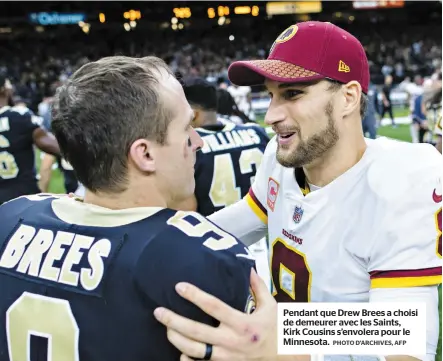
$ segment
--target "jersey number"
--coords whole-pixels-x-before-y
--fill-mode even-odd
[[[4,151],[0,151],[0,178],[5,179],[11,179],[17,177],[19,170],[16,162],[14,157],[11,153]],[[0,134],[0,148],[6,148],[10,146],[10,144],[6,137]]]
[[[48,361],[79,361],[79,355],[78,347],[79,337],[79,329],[71,309],[68,301],[25,292],[8,308],[6,315],[6,324],[9,358],[12,361],[17,361],[30,360],[29,347],[31,335],[43,337],[48,339]]]
[[[312,276],[304,254],[292,247],[288,245],[278,237],[272,244],[271,265],[271,274],[274,291],[273,295],[278,302],[310,302],[310,296],[311,280]]]
[[[198,213],[192,212],[177,211],[175,215],[169,219],[168,218],[167,224],[174,226],[187,235],[191,237],[202,237],[206,234],[215,234],[220,238],[216,238],[209,236],[203,244],[207,247],[215,251],[229,249],[238,243],[235,237],[223,231]]]
[[[241,199],[241,191],[240,187],[236,186],[236,180],[233,161],[230,154],[221,154],[214,157],[214,169],[211,187],[209,195],[214,207],[224,207],[234,203]],[[262,160],[263,154],[258,148],[253,148],[242,151],[239,160],[239,168],[241,173],[244,174],[252,173],[253,171],[252,165],[255,164],[257,170]],[[251,184],[253,183],[254,177],[251,177]]]

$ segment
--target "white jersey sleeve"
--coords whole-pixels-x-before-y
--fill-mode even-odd
[[[219,227],[238,238],[247,246],[249,246],[261,240],[266,234],[266,226],[255,214],[248,205],[244,199],[243,199],[214,213],[207,218]]]
[[[276,136],[269,141],[260,166],[257,172],[253,183],[248,193],[244,198],[247,203],[255,214],[263,223],[267,225],[267,210],[268,206],[272,206],[277,196],[279,185],[277,181],[273,180],[270,176],[274,167],[276,164],[276,149],[277,147]]]
[[[432,146],[428,144],[402,145],[402,157],[397,157],[396,153],[387,151],[385,157],[389,159],[387,163],[396,165],[390,169],[379,167],[376,173],[380,190],[378,194],[383,198],[380,209],[374,209],[374,216],[380,211],[383,215],[377,228],[373,230],[374,244],[369,252],[368,269],[371,280],[371,288],[398,288],[436,285],[441,283],[442,277],[441,259],[442,255],[442,197],[441,174],[442,155]],[[394,156],[396,163],[392,162]]]

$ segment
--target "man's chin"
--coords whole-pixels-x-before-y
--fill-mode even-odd
[[[292,158],[288,152],[288,154],[284,154],[287,152],[278,152],[276,157],[279,164],[280,164],[285,167],[290,168],[294,167],[293,166]]]

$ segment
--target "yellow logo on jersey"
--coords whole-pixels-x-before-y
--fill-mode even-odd
[[[339,72],[343,72],[347,73],[350,72],[350,67],[342,61],[340,59],[338,69]]]

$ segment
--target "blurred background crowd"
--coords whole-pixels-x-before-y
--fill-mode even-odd
[[[388,124],[394,128],[409,123],[404,135],[414,141],[424,141],[427,135],[419,130],[429,128],[423,103],[430,100],[425,96],[416,104],[416,98],[429,90],[429,95],[441,86],[442,38],[442,25],[441,1],[423,1],[410,2],[396,1],[356,1],[239,2],[213,3],[193,2],[77,2],[68,3],[46,2],[4,2],[0,4],[0,74],[6,74],[14,86],[14,102],[24,104],[44,118],[48,127],[51,97],[57,87],[84,63],[104,56],[116,54],[135,56],[156,55],[166,60],[173,70],[182,76],[202,76],[228,90],[243,113],[251,120],[261,120],[270,101],[261,87],[242,89],[230,86],[227,76],[228,65],[234,60],[266,58],[273,41],[284,28],[299,21],[312,20],[331,21],[352,33],[364,44],[370,64],[372,85],[370,93],[371,105],[365,127],[369,137],[375,138],[380,125]],[[433,138],[430,131],[427,139]]]

